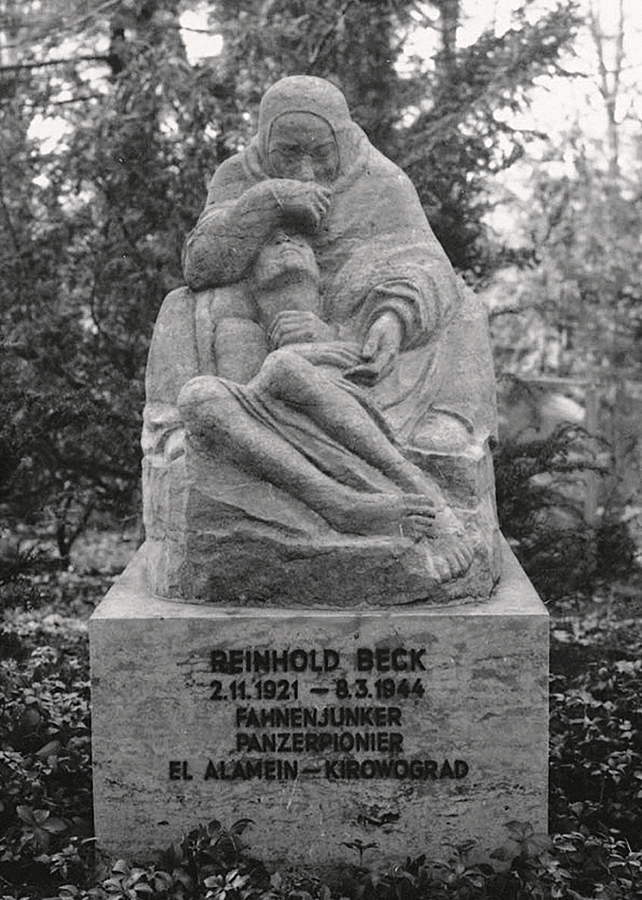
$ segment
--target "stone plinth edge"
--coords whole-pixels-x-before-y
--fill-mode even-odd
[[[548,615],[511,551],[504,545],[502,579],[488,602],[446,606],[414,606],[370,609],[217,607],[152,598],[145,584],[145,561],[139,553],[90,619],[95,818],[98,846],[109,854],[148,859],[196,825],[216,818],[228,825],[245,816],[255,823],[246,833],[252,852],[270,862],[327,866],[353,861],[345,842],[376,843],[378,861],[393,862],[422,853],[440,859],[449,844],[474,839],[487,851],[504,842],[504,823],[515,818],[547,829]]]

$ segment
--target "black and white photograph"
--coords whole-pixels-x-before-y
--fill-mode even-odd
[[[642,895],[642,16],[639,0],[0,0],[0,790],[0,900],[631,900]]]

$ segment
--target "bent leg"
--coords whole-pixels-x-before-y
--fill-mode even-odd
[[[186,384],[179,397],[179,408],[190,437],[207,449],[216,449],[242,468],[287,491],[322,516],[329,524],[340,532],[366,535],[375,534],[403,534],[417,539],[430,533],[433,516],[431,498],[411,493],[361,493],[346,487],[320,471],[298,449],[246,411],[224,381],[214,376],[199,376]]]
[[[447,504],[440,489],[433,480],[403,456],[355,397],[326,375],[313,364],[294,351],[288,349],[276,351],[267,357],[261,370],[252,383],[260,391],[266,391],[293,408],[298,408],[350,451],[381,471],[403,491],[411,495],[424,497],[434,514],[434,522],[429,530],[420,518],[418,530],[414,529],[411,517],[407,516],[399,530],[402,534],[416,538],[422,536],[441,537],[440,546],[427,550],[435,578],[442,582],[460,576],[470,567],[474,554],[473,549],[466,538],[459,520]]]
[[[277,350],[268,356],[251,385],[260,391],[266,391],[292,408],[297,409],[314,421],[330,436],[352,452],[383,473],[403,491],[431,496],[437,503],[440,492],[429,477],[405,458],[382,431],[359,401],[313,364],[292,350]]]

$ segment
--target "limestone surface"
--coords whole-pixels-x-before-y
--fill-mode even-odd
[[[257,136],[245,150],[221,164],[211,181],[204,212],[184,244],[185,287],[167,296],[156,325],[148,362],[144,424],[144,509],[151,588],[157,596],[204,602],[352,606],[487,599],[499,575],[498,534],[489,443],[496,430],[494,380],[485,313],[479,300],[456,275],[429,226],[413,186],[399,168],[381,155],[351,118],[343,95],[327,81],[298,75],[278,81],[261,100]]]
[[[376,862],[386,866],[426,852],[432,860],[449,856],[451,845],[474,839],[482,852],[494,849],[505,840],[504,822],[517,819],[545,832],[547,816],[548,615],[507,547],[500,585],[487,603],[358,610],[224,607],[173,602],[152,597],[146,583],[144,549],[113,588],[90,620],[95,828],[99,848],[116,857],[150,858],[198,824],[216,818],[228,827],[242,817],[254,822],[246,833],[252,853],[271,864],[309,864],[317,868],[355,861],[347,842],[376,843]]]

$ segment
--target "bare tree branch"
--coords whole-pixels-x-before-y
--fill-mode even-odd
[[[73,64],[86,61],[101,61],[109,66],[109,56],[103,54],[91,55],[87,54],[72,58],[45,60],[34,62],[28,62],[4,65],[0,65],[0,72],[4,72],[39,69],[52,66]]]

